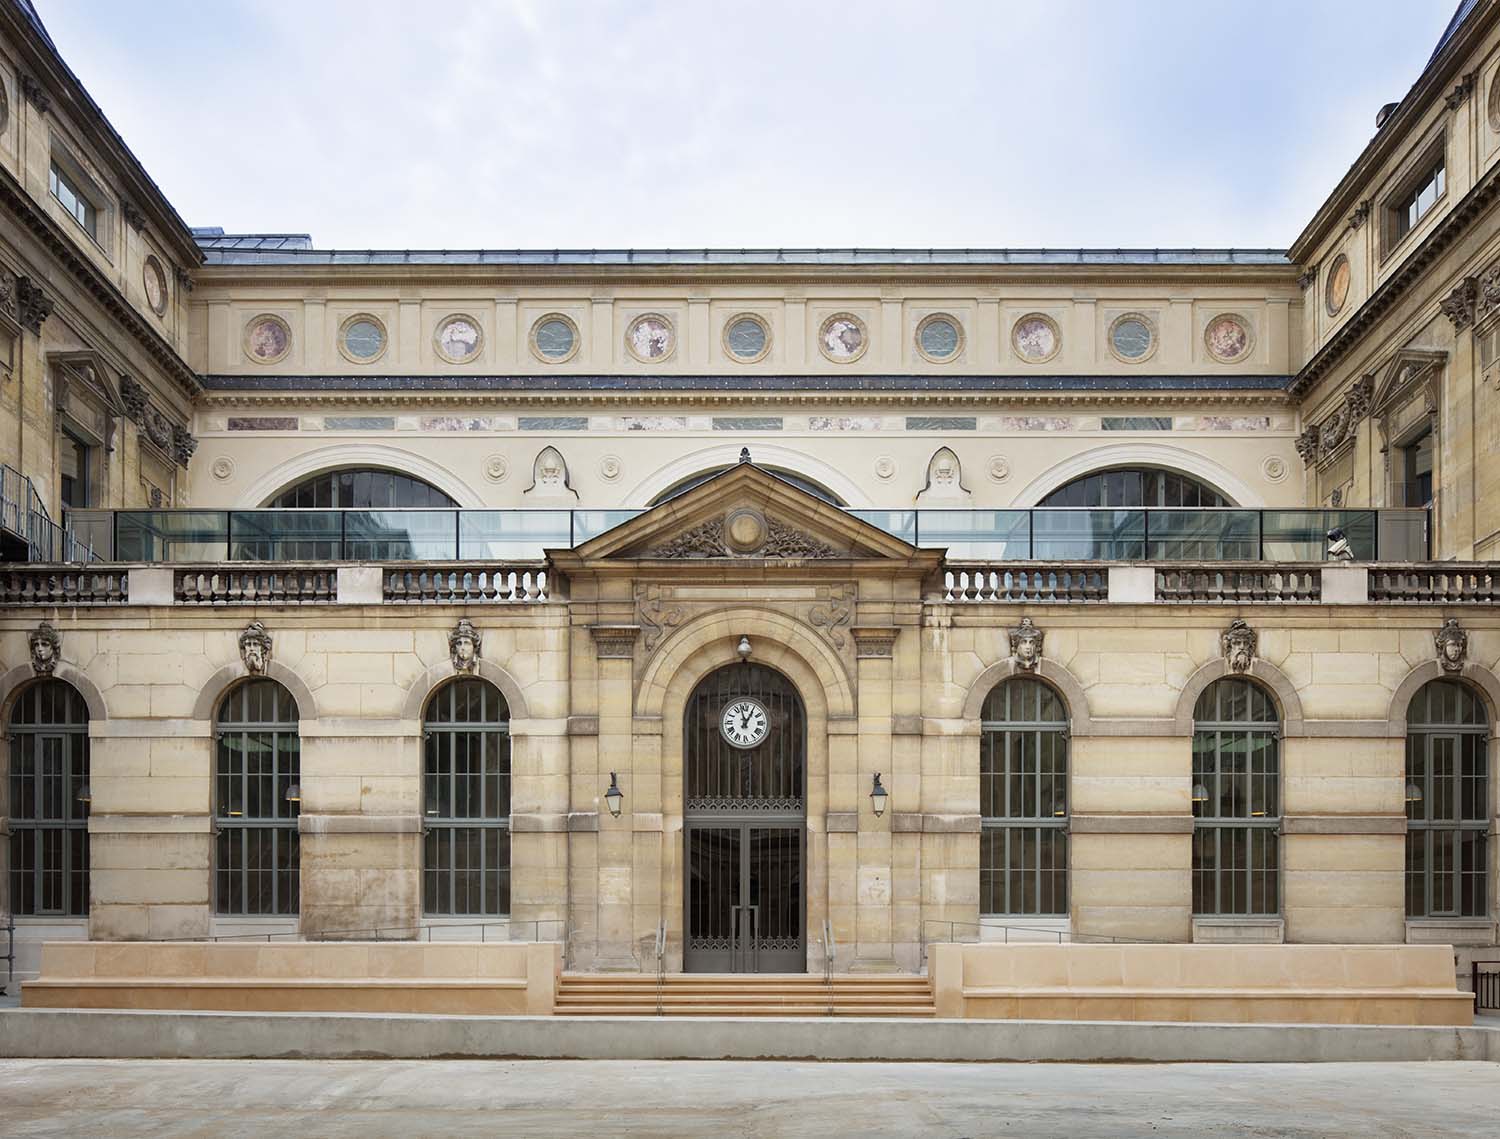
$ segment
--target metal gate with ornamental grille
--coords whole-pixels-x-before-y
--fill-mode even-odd
[[[786,676],[764,665],[744,663],[723,667],[702,680],[688,702],[684,721],[685,972],[803,972],[806,967],[805,914],[806,809],[805,788],[806,719],[801,697]]]

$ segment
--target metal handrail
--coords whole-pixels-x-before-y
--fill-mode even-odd
[[[825,987],[828,1003],[828,1014],[831,1018],[835,1014],[835,1006],[833,986],[834,967],[837,954],[837,949],[830,918],[825,918],[823,922],[823,932],[825,953],[824,968]]]
[[[657,1017],[663,1016],[665,971],[665,953],[667,940],[665,919],[661,918],[658,924],[655,946],[655,951],[657,975],[656,995],[657,999]]]
[[[15,949],[15,921],[13,913],[6,913],[4,929],[7,936],[7,946],[6,953],[0,958],[7,962],[7,980],[5,985],[0,987],[0,995],[6,995],[14,980],[16,954]]]
[[[1474,1012],[1500,1012],[1500,959],[1476,959],[1471,962],[1471,988],[1473,995]],[[1497,966],[1492,970],[1481,969],[1481,966]]]

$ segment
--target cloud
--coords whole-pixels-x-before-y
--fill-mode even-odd
[[[116,4],[95,0],[37,0],[62,53],[189,222],[250,231],[311,231],[319,245],[351,248],[681,246],[1286,245],[1300,230],[1372,133],[1375,109],[1410,86],[1450,14],[1453,0],[1157,1],[1148,5],[1062,0],[1045,5],[958,0],[900,3],[511,0],[269,2]]]

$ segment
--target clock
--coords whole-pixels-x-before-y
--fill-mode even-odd
[[[769,729],[769,719],[766,709],[759,701],[749,698],[741,698],[730,701],[721,713],[721,733],[726,741],[734,747],[745,749],[757,746],[766,739]]]

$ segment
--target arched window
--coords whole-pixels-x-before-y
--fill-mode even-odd
[[[299,871],[300,749],[298,708],[289,691],[271,679],[254,679],[234,687],[221,701],[216,719],[215,810],[215,912],[225,915],[291,915],[299,912]]]
[[[1423,686],[1414,697],[1407,711],[1406,777],[1406,912],[1409,917],[1483,917],[1488,915],[1488,831],[1490,815],[1487,708],[1473,690],[1457,680],[1435,680]]]
[[[1194,820],[1192,869],[1193,913],[1204,916],[1237,915],[1275,915],[1279,914],[1280,726],[1278,709],[1269,693],[1252,680],[1228,676],[1211,684],[1199,697],[1194,712],[1192,805]]]
[[[335,508],[372,509],[457,507],[457,503],[443,491],[418,478],[390,470],[351,468],[324,472],[310,477],[280,492],[266,504],[267,508]]]
[[[461,678],[446,684],[429,699],[424,716],[424,857],[423,878],[424,912],[430,915],[508,915],[510,908],[510,808],[511,759],[508,706],[498,688],[480,678]]]
[[[12,913],[19,915],[87,916],[89,906],[89,849],[87,827],[89,808],[89,748],[87,707],[80,693],[62,680],[46,679],[30,685],[18,695],[9,717],[10,753],[10,857]]]
[[[1131,508],[1182,507],[1195,508],[1225,507],[1233,505],[1221,494],[1190,476],[1174,471],[1150,468],[1122,468],[1091,473],[1076,479],[1051,492],[1039,503],[1038,507]]]
[[[808,478],[780,468],[763,468],[784,481],[824,501],[836,506],[844,506],[842,500],[830,490]],[[655,506],[675,498],[732,468],[725,466],[701,472],[678,482],[656,496],[649,505]]]
[[[1055,916],[1068,914],[1068,746],[1067,711],[1061,696],[1040,680],[1017,677],[1002,682],[987,697],[982,712],[980,785],[982,824],[980,873],[981,913],[991,915]]]

